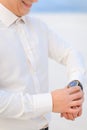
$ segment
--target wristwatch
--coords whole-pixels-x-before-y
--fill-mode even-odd
[[[72,87],[79,86],[83,91],[83,87],[81,83],[77,80],[74,80],[70,82],[67,87]]]

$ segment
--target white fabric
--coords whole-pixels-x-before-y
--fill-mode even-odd
[[[47,26],[40,21],[36,19],[31,18],[27,16],[20,18],[19,18],[0,4],[0,128],[3,130],[37,130],[41,128],[47,124],[48,123],[47,114],[48,114],[53,111],[52,110],[52,98],[50,92],[49,94],[48,77],[48,56],[53,59],[62,64],[66,65],[69,78],[68,82],[72,80],[77,79],[81,81],[83,84],[84,80],[84,66],[82,61],[77,53],[67,44],[46,27]]]

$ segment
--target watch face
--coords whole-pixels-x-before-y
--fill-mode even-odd
[[[71,87],[78,86],[78,81],[73,81],[69,83],[70,88]]]
[[[78,80],[73,80],[75,81],[70,82],[67,87],[69,88],[70,87],[78,86],[82,89],[80,90],[83,90],[83,86],[82,85]]]

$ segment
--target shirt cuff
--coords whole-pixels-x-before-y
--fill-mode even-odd
[[[33,95],[34,107],[34,111],[36,111],[38,115],[42,115],[52,112],[52,97],[50,93],[44,93],[46,94],[41,94]]]
[[[69,79],[68,82],[68,83],[74,80],[78,80],[82,85],[84,87],[86,82],[84,81],[86,81],[85,78],[86,78],[85,75],[86,74],[76,73],[78,74],[74,73],[76,74],[72,74]]]

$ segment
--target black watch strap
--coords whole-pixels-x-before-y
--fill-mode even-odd
[[[78,85],[79,86],[80,86],[83,91],[83,87],[82,84],[78,81],[79,82]]]

